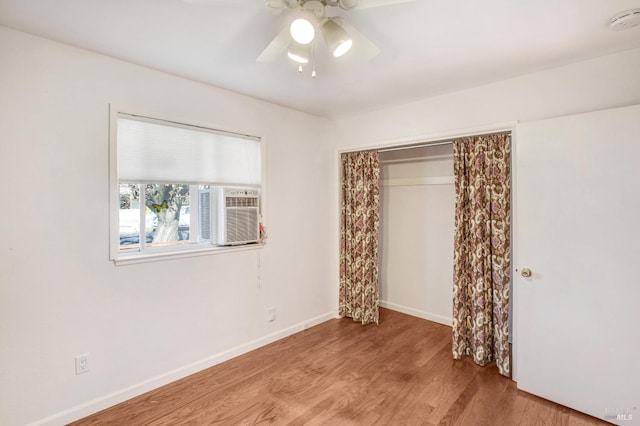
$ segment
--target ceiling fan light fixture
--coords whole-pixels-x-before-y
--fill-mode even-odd
[[[309,44],[303,45],[292,41],[289,45],[287,54],[289,58],[298,63],[302,64],[306,64],[309,62],[311,54],[311,45]]]
[[[340,0],[338,1],[339,5],[342,9],[349,10],[356,8],[358,5],[358,0]]]
[[[332,53],[334,57],[339,57],[343,55],[348,52],[351,48],[353,43],[351,39],[347,39],[347,40],[342,41],[334,48],[336,49],[332,49]]]
[[[322,27],[322,32],[326,42],[331,52],[334,57],[340,57],[349,51],[353,45],[353,41],[347,32],[338,24],[333,20],[329,18]]]
[[[290,28],[290,34],[294,41],[301,45],[305,45],[311,43],[315,37],[315,28],[312,22],[308,19],[304,17],[301,17],[296,19],[291,23]]]

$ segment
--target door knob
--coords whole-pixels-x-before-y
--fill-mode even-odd
[[[528,268],[523,268],[521,272],[522,277],[528,278],[532,276],[532,271]]]

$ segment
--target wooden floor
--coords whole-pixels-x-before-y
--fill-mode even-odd
[[[74,423],[78,425],[106,424],[117,425],[242,425],[265,424],[292,425],[589,425],[607,424],[596,419],[518,390],[514,382],[499,375],[495,366],[479,367],[469,360],[454,361],[451,357],[451,328],[389,310],[381,310],[380,326],[371,325],[364,327],[348,319],[332,320],[145,394]]]

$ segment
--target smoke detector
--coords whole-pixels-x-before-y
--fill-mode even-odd
[[[634,27],[640,24],[640,9],[631,9],[620,13],[611,19],[610,24],[610,29],[614,31],[619,31]]]

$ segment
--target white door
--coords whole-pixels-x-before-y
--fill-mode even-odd
[[[518,387],[523,390],[617,424],[640,424],[640,105],[533,122],[518,125],[515,141],[515,211],[514,272],[515,334],[515,370]],[[530,279],[522,276],[523,267],[532,271]]]

